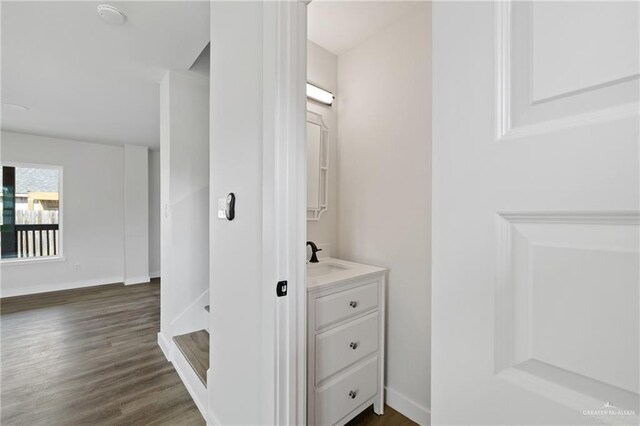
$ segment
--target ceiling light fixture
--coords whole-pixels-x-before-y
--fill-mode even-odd
[[[4,103],[3,102],[2,107],[9,110],[24,112],[24,111],[28,111],[30,109],[27,107],[22,105],[9,103]]]
[[[333,102],[334,98],[333,94],[330,92],[320,88],[310,83],[307,83],[306,88],[307,97],[311,99],[326,105],[331,106]]]
[[[102,4],[97,7],[98,15],[106,22],[110,24],[119,25],[123,24],[127,16],[122,11],[115,7],[106,4]]]

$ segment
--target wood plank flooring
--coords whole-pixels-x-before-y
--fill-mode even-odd
[[[344,426],[417,426],[417,424],[411,420],[390,407],[385,405],[384,413],[382,416],[378,416],[373,410],[373,405],[364,411]]]
[[[159,280],[151,283],[128,286],[118,284],[44,294],[6,298],[0,301],[1,384],[0,399],[0,422],[3,426],[16,425],[83,425],[122,424],[159,425],[204,425],[205,423],[171,363],[167,362],[157,344],[157,333],[159,329]]]
[[[206,387],[206,373],[209,368],[209,333],[205,330],[199,330],[194,332],[182,335],[176,336],[173,339],[177,346],[193,369],[198,377]]]
[[[164,357],[157,344],[157,333],[159,329],[159,282],[127,286],[119,284],[0,299],[0,422],[3,426],[26,425],[71,426],[92,425],[201,425],[205,423],[173,367]],[[348,425],[407,426],[416,424],[387,406],[383,416],[376,416],[371,407],[351,421]]]

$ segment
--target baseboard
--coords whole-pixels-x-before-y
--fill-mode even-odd
[[[150,272],[150,274],[149,275],[151,279],[158,278],[162,277],[161,276],[161,272],[160,271],[156,271],[154,272]]]
[[[208,426],[221,426],[223,425],[218,418],[211,407],[209,403],[209,401],[207,401],[208,411],[208,418],[206,419],[207,425]],[[211,368],[207,371],[207,383],[213,383],[212,372]]]
[[[136,284],[149,283],[150,281],[150,276],[146,275],[148,276],[141,276],[137,277],[125,278],[124,283],[126,285],[132,285]]]
[[[164,335],[161,332],[157,333],[158,343],[158,344],[162,351],[167,361],[172,362],[171,355],[171,347],[169,342]]]
[[[430,417],[430,409],[422,406],[404,395],[392,389],[385,387],[386,398],[385,399],[386,404],[392,408],[420,425],[430,425],[431,420]]]
[[[121,276],[116,277],[109,277],[96,279],[84,280],[71,283],[51,284],[44,284],[28,287],[13,288],[9,289],[2,288],[0,291],[0,295],[2,298],[37,294],[68,290],[80,288],[89,287],[112,284],[121,284],[123,281]]]
[[[206,387],[205,387],[197,376],[195,372],[179,349],[172,342],[171,352],[174,356],[172,362],[175,369],[200,412],[205,422],[209,417],[206,408],[208,404],[207,398],[208,394]]]

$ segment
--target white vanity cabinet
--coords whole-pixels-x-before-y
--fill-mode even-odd
[[[307,375],[307,419],[309,425],[343,425],[372,404],[376,413],[382,414],[384,405],[384,343],[385,269],[334,259],[320,261],[318,268],[324,267],[323,262],[333,265],[335,272],[314,277],[312,272],[308,274],[307,337],[308,360]],[[311,264],[309,271],[315,266]]]

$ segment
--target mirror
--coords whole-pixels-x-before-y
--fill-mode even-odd
[[[307,220],[318,220],[323,212],[327,209],[328,193],[328,129],[324,123],[321,115],[313,112],[307,111],[306,135],[307,153]]]

